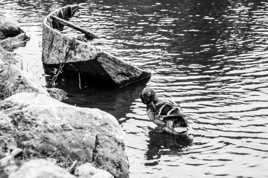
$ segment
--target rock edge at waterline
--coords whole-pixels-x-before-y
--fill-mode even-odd
[[[26,161],[39,158],[53,160],[60,166],[64,168],[70,167],[75,160],[78,165],[90,162],[97,167],[106,170],[115,177],[128,178],[128,160],[125,151],[125,146],[122,137],[124,134],[117,120],[111,115],[98,109],[77,107],[63,103],[50,97],[46,89],[41,86],[38,81],[36,81],[18,67],[12,52],[8,52],[1,45],[0,39],[0,90],[1,94],[0,101],[0,114],[1,118],[0,123],[0,156],[9,155],[11,151],[17,148],[23,149],[20,158],[20,164],[15,164],[14,171],[8,172],[7,176],[16,171]],[[21,40],[25,43],[25,39],[15,36],[15,40]],[[7,164],[0,167],[8,167],[8,164],[15,161],[7,161]],[[17,160],[14,156],[11,160]],[[8,39],[4,37],[2,40]]]

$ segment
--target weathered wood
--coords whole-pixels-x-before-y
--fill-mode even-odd
[[[53,15],[50,17],[54,18],[52,19],[55,20],[63,25],[68,26],[85,34],[86,38],[89,39],[93,39],[98,37],[94,34],[80,27],[69,22],[65,20],[60,18]]]
[[[103,52],[98,54],[97,58],[95,59],[97,64],[99,64],[102,69],[106,72],[111,79],[117,86],[124,87],[130,84],[135,83],[140,80],[148,78],[150,74],[146,72],[123,61],[107,53]]]
[[[64,70],[67,69],[71,71],[80,72],[88,75],[91,77],[87,77],[95,80],[101,82],[113,83],[117,87],[124,87],[142,80],[149,79],[150,77],[150,73],[140,69],[118,58],[111,55],[99,48],[95,46],[92,43],[79,40],[79,39],[70,37],[61,33],[62,28],[62,23],[58,23],[59,21],[52,17],[55,16],[65,20],[70,18],[73,14],[72,10],[75,7],[71,6],[66,6],[62,8],[51,13],[45,18],[43,26],[43,43],[42,60],[45,67],[51,66],[55,66],[64,64]],[[68,14],[65,17],[64,14]]]
[[[53,64],[72,63],[86,61],[93,60],[101,50],[92,45],[67,36],[62,34],[60,30],[61,26],[52,19],[51,16],[59,16],[63,19],[69,19],[72,14],[72,9],[77,6],[67,6],[55,11],[48,15],[45,19],[43,25],[43,34],[42,45],[43,49],[42,54],[42,59],[44,64],[49,64],[49,65]]]

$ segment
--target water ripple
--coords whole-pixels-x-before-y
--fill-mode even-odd
[[[268,4],[265,0],[229,1],[178,1],[174,0],[132,1],[114,0],[90,1],[76,0],[83,6],[78,15],[71,19],[75,23],[96,33],[100,38],[91,42],[96,45],[127,61],[152,72],[153,76],[147,85],[153,88],[163,97],[171,99],[180,104],[192,123],[194,142],[189,138],[178,138],[153,132],[155,126],[152,122],[140,121],[148,119],[145,112],[145,107],[139,99],[139,93],[144,86],[136,86],[113,92],[101,92],[93,94],[87,91],[81,91],[72,98],[70,102],[78,105],[92,107],[99,107],[115,115],[118,119],[125,118],[122,126],[126,133],[125,141],[131,167],[131,177],[164,177],[175,178],[178,174],[182,177],[198,177],[202,176],[215,177],[267,177],[268,128],[268,54],[267,50],[268,40]],[[23,27],[32,39],[25,48],[17,50],[26,60],[23,67],[41,80],[43,74],[41,60],[41,18],[51,10],[72,2],[66,0],[40,1],[6,1],[0,0],[1,14],[10,15],[21,22]],[[68,30],[69,35],[73,35],[77,32]]]

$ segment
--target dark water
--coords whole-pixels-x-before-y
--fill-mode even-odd
[[[138,0],[94,0],[92,1],[79,1],[84,7],[80,12],[80,17],[73,20],[87,28],[101,37],[96,43],[112,53],[134,63],[144,69],[152,71],[153,75],[147,85],[153,88],[161,95],[172,98],[176,102],[180,102],[185,113],[192,117],[192,121],[194,141],[190,146],[185,140],[155,133],[151,131],[150,127],[154,127],[153,123],[133,119],[146,119],[145,109],[138,97],[139,93],[146,84],[142,84],[121,90],[109,91],[85,91],[76,95],[68,101],[82,106],[99,107],[113,114],[118,118],[125,118],[129,120],[121,124],[126,133],[127,150],[131,167],[131,177],[137,178],[218,177],[268,177],[268,39],[268,3],[264,0]],[[41,53],[41,19],[52,9],[71,3],[71,1],[26,0],[8,1],[0,0],[1,13],[12,16],[20,21],[32,39],[26,48],[17,50],[25,59],[23,68],[41,80],[42,76]]]

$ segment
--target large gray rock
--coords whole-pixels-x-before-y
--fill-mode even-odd
[[[26,159],[47,157],[56,159],[61,166],[65,167],[69,167],[73,161],[77,160],[79,164],[87,162],[93,162],[93,164],[106,170],[111,173],[114,177],[118,177],[123,178],[128,177],[128,162],[125,150],[122,136],[124,135],[116,119],[111,115],[98,109],[94,109],[77,107],[62,103],[52,98],[45,94],[35,93],[27,93],[18,93],[0,102],[0,113],[5,116],[1,118],[0,127],[0,150],[9,145],[18,147],[24,150],[23,154]]]
[[[58,166],[57,166],[50,162],[45,160],[40,159],[38,160],[32,160],[25,163],[21,166],[19,170],[13,173],[8,177],[10,178],[76,178],[76,177],[72,175],[64,169]]]

